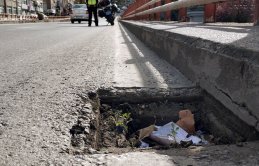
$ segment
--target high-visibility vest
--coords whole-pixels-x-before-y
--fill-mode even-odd
[[[96,5],[97,1],[95,0],[88,0],[88,5]]]

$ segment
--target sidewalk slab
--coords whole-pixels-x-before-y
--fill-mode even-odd
[[[109,94],[109,96],[105,90],[104,94],[108,95],[110,101],[112,97],[117,100],[127,100],[131,99],[131,102],[140,102],[140,97],[138,96],[143,96],[141,100],[144,102],[158,100],[161,96],[174,101],[181,101],[197,99],[201,97],[201,91],[199,87],[191,81],[185,77],[182,73],[166,61],[160,58],[156,53],[152,51],[141,42],[131,33],[125,28],[119,24],[120,25],[115,27],[117,32],[115,35],[117,40],[113,41],[116,47],[115,54],[113,85],[114,91],[112,89]],[[120,98],[119,99],[115,96],[119,93]],[[105,97],[103,96],[102,100],[104,100]]]
[[[126,29],[121,26],[117,31],[124,35],[118,35],[115,43],[117,47],[116,56],[116,64],[114,68],[115,70],[115,75],[114,79],[116,87],[128,87],[157,88],[175,88],[192,87],[196,86],[174,67],[164,60],[157,56],[155,52],[151,51],[133,35]]]

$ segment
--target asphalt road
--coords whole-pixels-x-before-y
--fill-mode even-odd
[[[76,163],[74,156],[66,153],[70,146],[70,138],[69,129],[77,122],[77,117],[76,110],[80,109],[82,102],[79,94],[95,90],[100,87],[146,87],[161,88],[174,87],[176,88],[193,86],[191,82],[189,81],[169,64],[159,58],[131,35],[120,25],[116,22],[116,26],[109,26],[104,20],[100,20],[99,27],[88,27],[86,22],[79,24],[72,24],[67,22],[53,23],[3,24],[0,27],[0,165],[36,165],[67,164]]]
[[[76,120],[76,115],[72,115],[79,100],[78,93],[85,91],[93,90],[102,85],[107,85],[112,81],[113,69],[113,58],[115,48],[114,39],[115,28],[111,26],[106,26],[106,22],[101,22],[99,27],[87,27],[86,22],[82,24],[58,23],[48,23],[4,25],[0,25],[0,115],[0,165],[38,165],[44,162],[44,165],[56,160],[61,163],[65,155],[62,154],[62,149],[66,149],[70,144],[70,139],[69,130]]]
[[[99,26],[88,27],[86,22],[81,24],[55,23],[9,24],[0,25],[0,165],[16,165],[110,165],[118,166],[145,165],[165,166],[170,165],[210,165],[234,164],[248,165],[257,163],[258,147],[248,144],[242,145],[243,150],[236,146],[230,150],[225,146],[208,149],[202,147],[169,151],[152,151],[127,153],[119,155],[114,154],[72,155],[68,153],[71,148],[71,137],[69,130],[76,123],[78,116],[77,112],[83,105],[80,95],[97,89],[101,87],[123,87],[130,88],[134,87],[161,88],[178,88],[191,87],[195,86],[173,67],[159,58],[156,54],[146,47],[124,28],[116,22],[115,26],[107,26],[106,20],[101,20]]]

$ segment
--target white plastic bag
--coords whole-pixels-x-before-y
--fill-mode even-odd
[[[183,141],[192,141],[194,145],[195,144],[198,144],[201,140],[199,137],[195,136],[191,136],[187,138],[188,134],[188,133],[181,128],[176,124],[173,122],[171,122],[161,127],[157,126],[157,131],[153,131],[150,136],[151,139],[163,145],[169,146],[169,145],[177,143],[180,144],[182,140]]]

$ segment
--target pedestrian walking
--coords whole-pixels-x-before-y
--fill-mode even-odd
[[[89,15],[88,26],[91,26],[92,20],[92,14],[94,14],[95,24],[97,26],[98,26],[98,22],[97,9],[98,0],[87,0],[87,6]]]

